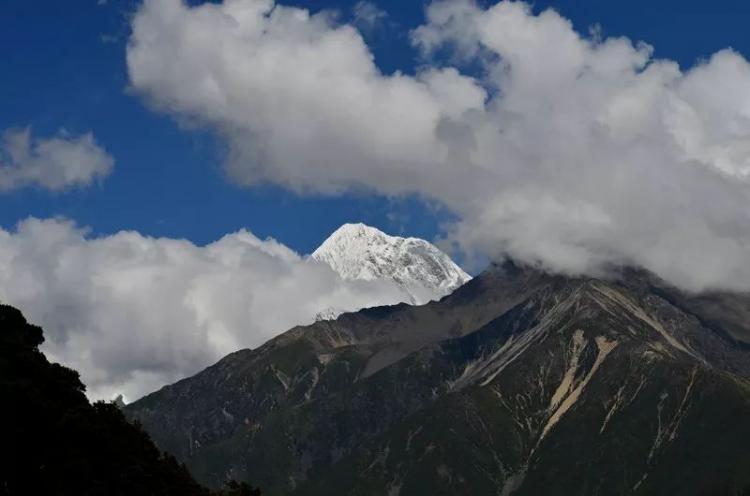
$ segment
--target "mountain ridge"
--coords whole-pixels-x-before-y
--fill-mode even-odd
[[[743,457],[750,442],[750,429],[740,424],[729,430],[702,434],[700,419],[718,427],[741,412],[750,413],[749,352],[679,307],[690,306],[691,297],[672,287],[671,302],[651,289],[655,281],[632,273],[613,279],[552,275],[508,262],[494,266],[439,301],[416,307],[402,304],[342,315],[339,319],[292,329],[257,349],[235,352],[204,372],[144,398],[125,410],[140,421],[161,445],[188,463],[200,479],[210,484],[221,476],[253,479],[269,494],[342,494],[422,494],[447,490],[476,494],[697,494],[718,484],[738,491],[750,485],[750,459]],[[687,453],[701,460],[701,467],[680,468]],[[586,471],[564,454],[577,451]]]

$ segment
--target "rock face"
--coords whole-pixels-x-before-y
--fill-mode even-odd
[[[430,243],[422,239],[390,236],[372,227],[361,224],[345,224],[335,231],[310,257],[326,263],[344,279],[357,280],[382,280],[396,283],[405,293],[407,303],[419,305],[446,295],[472,278],[452,261],[446,254]]]
[[[156,442],[188,465],[199,479],[211,485],[230,477],[251,480],[270,495],[385,494],[563,495],[626,494],[740,494],[750,487],[750,322],[743,319],[750,299],[736,295],[689,296],[640,271],[625,271],[615,280],[553,276],[509,263],[494,266],[440,301],[414,307],[405,304],[370,309],[291,330],[255,350],[240,350],[195,376],[166,387],[125,408],[126,413],[140,420]],[[721,314],[723,307],[745,310]]]

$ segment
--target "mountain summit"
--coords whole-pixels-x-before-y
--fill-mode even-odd
[[[446,295],[472,278],[452,261],[449,256],[430,243],[422,239],[411,237],[407,238],[388,235],[377,229],[361,223],[342,225],[310,256],[314,259],[326,263],[344,279],[353,280],[382,280],[396,283],[407,295],[406,302],[419,305]]]

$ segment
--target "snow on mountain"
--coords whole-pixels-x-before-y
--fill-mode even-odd
[[[443,252],[427,241],[412,237],[406,238],[388,235],[377,229],[363,224],[345,224],[338,229],[310,256],[314,259],[326,263],[344,279],[374,281],[378,280],[392,282],[402,290],[404,295],[403,301],[412,304],[420,305],[432,300],[441,298],[472,278]],[[337,312],[329,309],[318,317],[328,318]]]

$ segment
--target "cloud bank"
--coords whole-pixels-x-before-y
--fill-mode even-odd
[[[20,308],[31,322],[43,326],[47,342],[43,348],[50,358],[79,370],[92,398],[110,398],[121,392],[129,401],[200,370],[229,353],[245,347],[254,347],[298,324],[311,323],[316,313],[333,307],[348,310],[403,301],[409,297],[394,284],[381,281],[344,281],[327,265],[301,256],[272,239],[261,240],[246,230],[231,234],[203,248],[183,240],[149,238],[134,232],[121,232],[110,236],[93,238],[70,221],[27,219],[13,231],[0,230],[0,301]]]
[[[338,194],[357,187],[385,195],[417,194],[443,203],[459,218],[447,235],[465,250],[492,257],[511,256],[563,272],[591,272],[611,263],[638,264],[688,289],[750,289],[750,63],[728,48],[684,71],[673,61],[653,59],[650,46],[625,39],[580,35],[569,21],[553,10],[536,13],[525,3],[504,1],[485,9],[468,0],[439,1],[428,6],[425,24],[410,34],[424,57],[414,75],[381,73],[359,31],[324,12],[316,14],[264,0],[232,0],[190,8],[180,0],[146,0],[134,18],[126,56],[132,86],[159,110],[213,129],[225,139],[230,151],[226,166],[230,178],[243,185],[271,182],[302,193]],[[464,67],[481,67],[480,71],[467,72]]]
[[[52,191],[60,191],[73,187],[83,187],[91,185],[94,181],[101,180],[111,173],[114,163],[113,158],[97,144],[91,132],[80,136],[73,136],[61,131],[57,136],[49,138],[33,138],[29,127],[21,130],[13,129],[4,131],[0,145],[0,193],[31,186],[37,187]]]

